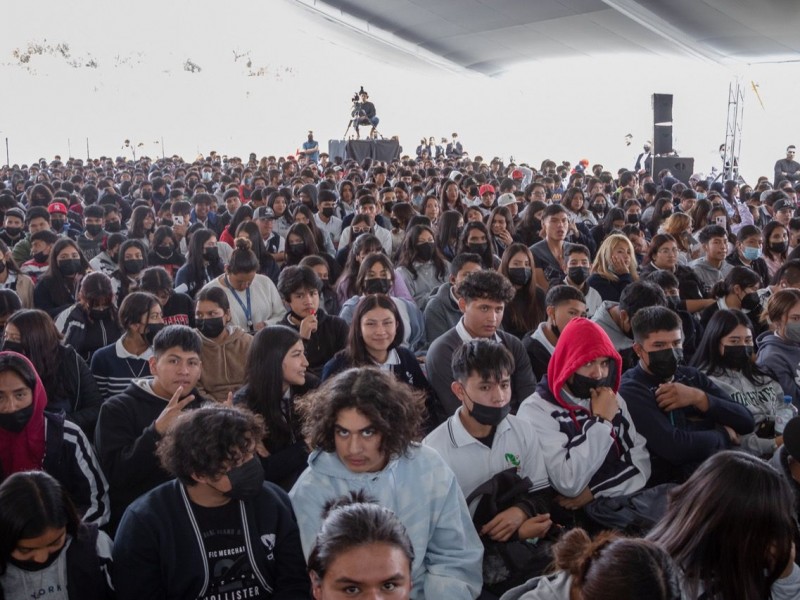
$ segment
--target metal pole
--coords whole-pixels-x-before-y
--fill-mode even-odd
[[[87,136],[86,141],[87,160],[87,163],[90,159],[89,143],[89,139]]]
[[[165,159],[164,140],[163,136],[161,136],[161,141],[162,155],[162,159]]]
[[[70,158],[72,157],[71,148],[71,141],[69,137],[68,140],[68,158]]]
[[[5,139],[6,152],[7,158],[7,166],[11,167],[10,166],[9,149],[9,147],[8,137],[5,138]]]

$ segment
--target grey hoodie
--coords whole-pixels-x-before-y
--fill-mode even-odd
[[[703,290],[704,294],[708,295],[712,287],[718,282],[722,281],[732,269],[733,265],[724,260],[721,267],[717,268],[708,263],[707,258],[703,257],[692,261],[689,265],[694,271],[697,276],[702,283],[705,289]]]
[[[774,422],[777,410],[783,406],[783,392],[780,386],[774,379],[766,378],[758,384],[754,384],[743,375],[741,371],[726,369],[718,373],[708,374],[710,379],[731,396],[736,403],[746,406],[753,415],[756,423],[756,432],[762,423]],[[755,433],[742,435],[740,445],[742,449],[749,453],[762,457],[772,455],[776,447],[775,440],[771,438],[761,438]]]
[[[520,586],[513,588],[505,593],[499,600],[570,600],[571,578],[567,572],[562,571],[554,574],[537,577],[532,579]]]
[[[779,383],[785,395],[792,395],[794,406],[800,406],[800,344],[787,341],[771,332],[765,332],[757,338],[757,344],[758,350],[756,364]]]

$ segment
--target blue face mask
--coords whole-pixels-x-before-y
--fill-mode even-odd
[[[761,257],[762,253],[761,248],[758,248],[746,246],[743,249],[743,255],[746,260],[751,261],[755,260]]]
[[[697,196],[697,200],[701,200],[706,199],[706,194],[704,193],[698,193]]]

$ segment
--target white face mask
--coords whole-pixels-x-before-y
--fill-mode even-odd
[[[205,181],[210,181],[212,177],[212,173],[210,172],[204,172],[206,171],[202,172],[202,179]]]

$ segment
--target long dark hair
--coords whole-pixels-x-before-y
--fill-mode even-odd
[[[119,258],[117,264],[117,268],[111,275],[120,281],[120,287],[117,296],[119,302],[129,293],[131,285],[129,277],[133,275],[128,272],[125,266],[125,260],[124,256],[126,251],[131,248],[135,248],[139,249],[142,255],[143,267],[139,274],[149,266],[148,253],[144,243],[139,239],[129,239],[121,244],[119,252]]]
[[[204,250],[204,245],[210,239],[217,236],[213,231],[202,227],[193,233],[188,243],[187,260],[186,268],[189,282],[188,286],[189,290],[192,294],[201,288],[207,283],[206,278],[206,270],[210,280],[224,273],[224,266],[222,260],[218,258],[217,262],[211,263],[206,267],[203,256]]]
[[[726,366],[719,349],[721,339],[728,335],[739,325],[745,326],[753,334],[753,326],[748,317],[740,310],[722,309],[715,313],[709,321],[702,338],[695,351],[691,365],[711,376],[722,374],[731,367]],[[752,361],[747,361],[740,371],[753,385],[765,385],[769,380],[769,376]]]
[[[238,232],[238,228],[247,218],[252,219],[253,217],[253,208],[246,204],[243,204],[237,209],[232,217],[228,227],[229,234],[235,238]]]
[[[409,229],[401,245],[397,266],[403,266],[411,273],[413,278],[417,279],[418,275],[413,263],[418,260],[417,244],[418,240],[422,233],[426,231],[434,237],[433,229],[425,225],[415,225]],[[435,267],[436,271],[436,276],[441,280],[447,277],[447,267],[446,262],[440,251],[434,243],[434,252],[431,261]]]
[[[477,229],[485,234],[487,247],[484,252],[480,254],[482,266],[488,269],[494,269],[494,254],[492,250],[492,238],[485,224],[481,222],[473,221],[465,223],[459,242],[457,254],[467,252],[472,253],[467,244],[469,234],[472,230]]]
[[[442,185],[439,194],[440,214],[452,210],[458,211],[463,213],[465,209],[462,199],[460,190],[457,182],[452,180],[447,179]],[[458,192],[456,200],[452,206],[448,205],[447,196],[447,191],[450,186],[455,186]]]
[[[531,331],[547,318],[544,307],[537,300],[537,286],[535,280],[535,265],[534,258],[528,247],[521,243],[513,243],[507,248],[502,257],[499,272],[507,278],[509,277],[509,263],[516,254],[523,254],[529,259],[531,267],[531,278],[528,284],[518,289],[512,301],[507,305],[505,310],[509,313],[511,322],[518,330]]]
[[[30,471],[11,474],[0,486],[0,575],[5,573],[9,558],[20,540],[40,537],[46,530],[65,528],[67,533],[73,537],[77,536],[83,525],[67,492],[54,477],[42,471]]]
[[[147,237],[147,233],[144,228],[144,219],[148,214],[153,217],[155,223],[155,216],[152,209],[148,206],[139,206],[133,209],[128,232],[129,239],[144,239]]]
[[[435,237],[435,243],[440,252],[444,253],[446,248],[450,247],[451,252],[455,253],[458,243],[460,230],[457,224],[463,223],[464,219],[463,215],[457,211],[453,210],[449,210],[440,214]]]
[[[294,235],[301,238],[305,245],[305,255],[299,257],[287,252],[286,266],[296,265],[305,256],[315,254],[320,254],[320,249],[311,229],[306,224],[300,223],[294,223],[287,232],[286,237],[286,244],[289,245],[289,236]]]
[[[235,237],[239,237],[242,232],[246,234],[251,243],[251,248],[258,260],[260,266],[259,271],[262,275],[268,275],[275,263],[272,255],[268,252],[260,231],[257,224],[253,221],[249,221],[239,225],[237,229]]]
[[[59,349],[62,339],[62,335],[58,330],[49,314],[39,309],[24,309],[14,313],[7,321],[6,326],[10,324],[17,328],[20,333],[21,343],[24,355],[30,360],[39,376],[45,389],[49,392],[48,396],[52,394],[54,390],[62,391],[63,383],[58,376],[61,356]]]
[[[344,269],[336,284],[338,288],[341,281],[345,287],[346,296],[350,297],[356,293],[356,281],[360,266],[358,259],[359,254],[363,251],[383,253],[383,248],[379,239],[375,236],[371,234],[361,234],[355,241],[351,243]]]
[[[375,365],[366,347],[361,329],[361,322],[367,312],[377,308],[387,309],[393,314],[396,324],[396,334],[388,350],[394,349],[403,343],[404,331],[404,325],[397,307],[394,302],[389,296],[382,294],[371,294],[362,298],[356,306],[350,326],[347,345],[343,351],[348,367]]]
[[[60,238],[53,246],[51,250],[48,268],[46,272],[46,276],[54,281],[52,291],[56,304],[68,304],[71,300],[67,290],[72,290],[72,294],[77,292],[76,285],[77,279],[72,281],[63,276],[58,267],[57,257],[65,248],[74,248],[78,252],[81,265],[81,273],[85,273],[89,268],[89,263],[75,241],[68,238]]]
[[[317,226],[317,225],[313,211],[308,206],[301,204],[296,207],[293,211],[293,219],[296,219],[297,213],[302,213],[308,219],[308,223],[302,223],[310,229],[319,251],[312,254],[318,254],[320,251],[325,253],[325,242],[324,235],[328,235]]]
[[[293,431],[282,410],[281,404],[283,396],[283,360],[288,352],[301,338],[298,332],[286,326],[276,325],[263,328],[254,337],[247,358],[245,378],[246,387],[245,401],[248,408],[263,417],[268,429],[266,444],[268,450],[283,448],[292,441]]]
[[[775,469],[760,459],[742,452],[722,451],[708,458],[685,483],[671,491],[666,512],[648,536],[666,550],[684,571],[686,584],[692,589],[691,597],[697,597],[702,590],[711,598],[745,598],[750,599],[769,598],[772,586],[790,560],[796,525],[793,493],[786,478]]]

